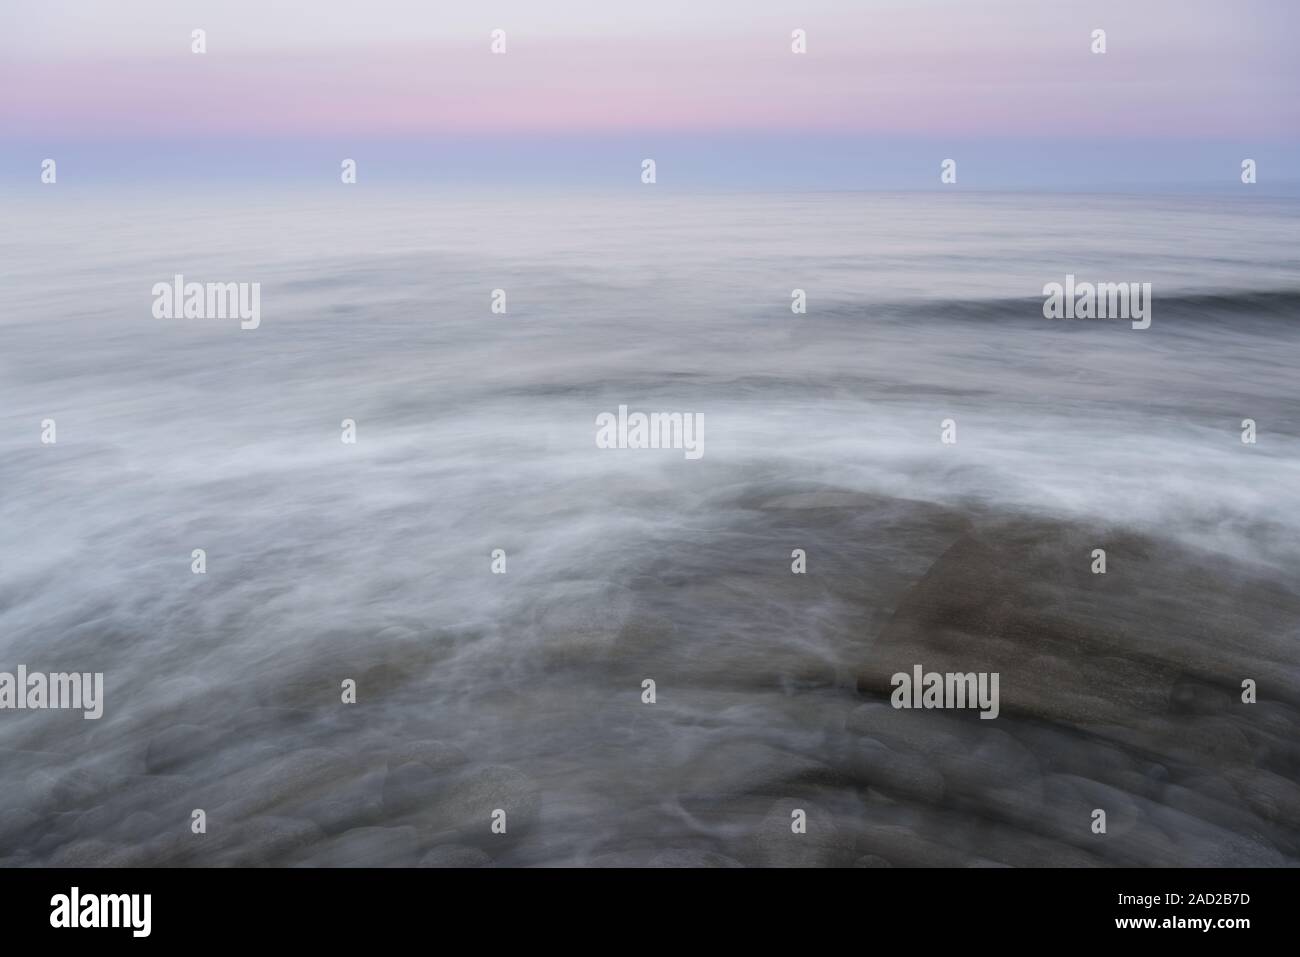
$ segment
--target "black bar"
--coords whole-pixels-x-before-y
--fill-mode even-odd
[[[1,913],[7,940],[65,940],[74,932],[82,942],[204,944],[282,941],[299,945],[436,937],[447,944],[466,933],[486,943],[502,932],[532,934],[535,942],[624,932],[629,940],[696,925],[742,937],[789,930],[842,932],[867,943],[918,935],[928,943],[1125,939],[1141,944],[1202,939],[1230,947],[1257,932],[1276,935],[1290,926],[1295,873],[1290,870],[1082,870],[948,869],[762,871],[521,869],[437,871],[414,869],[29,870],[0,872]],[[150,894],[148,935],[137,938],[126,916],[119,927],[51,927],[52,899],[75,888],[82,903],[91,895]],[[1154,921],[1154,926],[1118,926],[1123,921]]]

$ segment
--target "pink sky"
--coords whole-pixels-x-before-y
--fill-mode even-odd
[[[78,4],[76,18],[49,15],[61,0],[6,0],[9,41],[0,41],[0,83],[13,94],[0,100],[0,125],[12,136],[101,138],[209,134],[267,135],[412,134],[659,129],[1006,135],[1288,136],[1300,127],[1295,58],[1288,48],[1298,19],[1289,0],[1250,0],[1229,6],[1190,0],[1131,3],[1007,0],[989,3],[917,2],[722,3],[705,16],[688,5],[665,3],[631,21],[583,17],[598,8],[573,0],[540,20],[534,5],[501,4],[496,17],[445,22],[426,14],[440,5],[314,3],[269,20],[247,4]],[[508,54],[491,55],[488,34],[497,25],[507,31]],[[208,30],[208,53],[189,53],[192,26]],[[790,53],[790,30],[807,29],[809,53]],[[1092,28],[1107,29],[1108,53],[1089,53]]]

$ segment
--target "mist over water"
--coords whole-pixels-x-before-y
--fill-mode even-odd
[[[6,863],[353,864],[1278,864],[1300,860],[1300,588],[1300,264],[1295,200],[889,194],[415,197],[343,189],[315,195],[92,202],[72,195],[16,203],[0,268],[0,670],[105,672],[105,717],[50,711],[1,711],[0,855]],[[887,676],[919,664],[938,670],[1002,670],[1002,716],[891,710]],[[1083,281],[1152,283],[1152,323],[1043,319],[1041,288],[1070,272]],[[178,274],[197,282],[261,282],[262,321],[152,318],[150,288]],[[631,410],[704,414],[704,455],[595,447],[597,414]],[[791,809],[807,809],[810,833],[791,840]],[[1110,834],[1090,834],[1089,812],[1108,808]],[[1259,681],[1260,703],[1239,702],[1241,678]],[[1109,550],[1106,576],[1088,572],[1096,547]],[[207,810],[209,833],[190,834],[192,809]],[[43,418],[57,420],[57,444],[39,443]],[[190,574],[192,549],[207,550],[207,574]],[[357,681],[357,705],[339,703],[343,679]],[[791,290],[807,291],[808,314],[791,314]],[[508,811],[507,835],[489,832],[495,808]],[[794,548],[808,553],[808,574],[790,574]],[[1242,419],[1258,422],[1258,444],[1241,443]],[[943,419],[957,421],[957,444],[939,443]],[[340,442],[341,420],[356,420],[357,444]],[[488,310],[496,288],[508,293],[507,315]],[[507,552],[507,574],[490,573],[495,548]],[[657,703],[641,703],[643,679],[656,681]]]

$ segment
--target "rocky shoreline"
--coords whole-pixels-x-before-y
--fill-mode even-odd
[[[1275,572],[1137,533],[813,487],[771,492],[755,485],[734,494],[732,521],[701,540],[664,541],[634,576],[558,581],[521,605],[502,633],[528,636],[504,659],[485,638],[405,620],[360,639],[325,636],[310,653],[261,662],[258,687],[280,689],[275,707],[252,698],[234,711],[214,689],[195,686],[182,707],[160,707],[68,739],[40,727],[1,754],[11,785],[0,804],[0,863],[6,866],[481,866],[496,865],[725,866],[1271,866],[1300,864],[1300,677],[1292,648],[1300,630],[1300,598]],[[1001,673],[1001,715],[989,722],[970,712],[896,710],[889,704],[889,676],[919,663],[944,671]],[[337,704],[337,674],[357,676],[366,717]],[[808,574],[790,574],[790,546],[807,549]],[[1090,572],[1092,548],[1107,548],[1107,574]],[[1244,678],[1258,682],[1258,703],[1241,702]],[[1092,833],[1090,814],[1105,809],[1107,833]],[[654,705],[639,698],[644,677],[657,683]],[[194,808],[205,810],[207,833],[190,830]],[[492,833],[493,811],[505,811],[506,833]],[[805,814],[806,833],[791,832],[795,811]]]

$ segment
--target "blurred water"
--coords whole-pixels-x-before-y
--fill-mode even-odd
[[[808,862],[915,861],[918,847],[944,846],[943,862],[1072,863],[1065,826],[1043,825],[1033,843],[1014,814],[997,852],[975,840],[977,816],[1006,812],[957,771],[880,731],[872,740],[889,754],[864,768],[854,685],[904,598],[960,537],[994,526],[1108,528],[1213,572],[1224,591],[1179,596],[1193,623],[1213,609],[1263,631],[1197,681],[1235,676],[1244,664],[1268,667],[1275,699],[1300,704],[1295,587],[1300,522],[1300,204],[1283,200],[824,193],[798,196],[387,196],[360,189],[279,198],[218,195],[101,199],[69,192],[12,203],[3,234],[0,301],[0,667],[106,672],[106,717],[82,722],[79,714],[0,712],[0,749],[23,785],[0,797],[0,852],[11,862],[414,863],[428,852],[504,863],[789,863],[762,830],[789,818],[782,800],[818,802],[838,830]],[[1265,850],[1247,862],[1292,860],[1299,807],[1291,752],[1239,756],[1277,789],[1272,817],[1243,821],[1217,809],[1160,833],[1193,834],[1196,841],[1148,850],[1156,862],[1196,863],[1233,845],[1242,832]],[[1070,750],[1070,779],[1122,790],[1151,820],[1177,803],[1106,773],[1112,767],[1072,735],[1101,733],[1074,717],[1042,738],[1016,731],[1018,756],[990,758],[991,767],[1054,786]],[[1043,320],[1042,284],[1076,274],[1081,280],[1152,282],[1153,324]],[[595,447],[595,415],[618,407],[705,414],[705,457]],[[262,323],[152,318],[153,284],[181,273],[189,280],[262,283]],[[1161,765],[1125,768],[1135,779],[1243,788],[1222,756],[1161,754],[1153,739],[1123,743]],[[493,844],[487,814],[504,802],[518,808],[516,836]],[[214,821],[204,847],[188,832],[191,808],[206,807]],[[1084,606],[1078,619],[1106,633],[1115,605]],[[806,579],[789,575],[791,549],[809,552]],[[339,681],[359,680],[359,704],[339,704]],[[960,441],[939,444],[940,421],[955,418]],[[209,572],[190,574],[190,550],[205,548]],[[38,442],[42,418],[55,418],[59,442]],[[1235,589],[1262,589],[1251,619]],[[1259,443],[1242,445],[1242,418],[1258,421]],[[792,315],[791,289],[806,289],[808,315]],[[641,680],[655,678],[660,702],[640,703]],[[506,289],[508,315],[491,315],[493,288]],[[356,445],[340,443],[340,421],[357,421]],[[507,574],[490,574],[490,551],[508,554]],[[1080,850],[1120,864],[1124,850]],[[1160,668],[1192,668],[1171,649]]]

